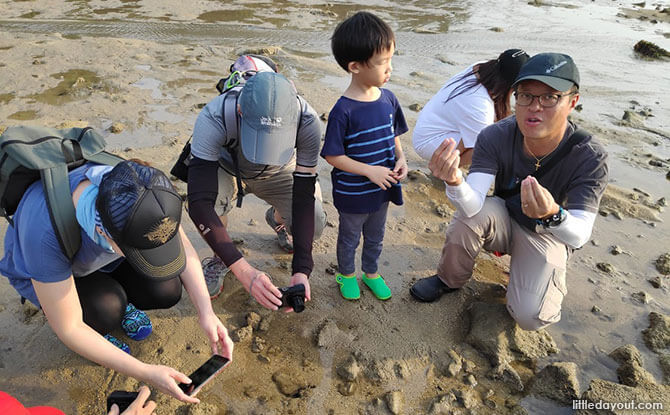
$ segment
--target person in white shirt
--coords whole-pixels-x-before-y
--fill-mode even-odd
[[[424,159],[430,160],[437,147],[447,138],[452,137],[457,143],[462,167],[470,164],[477,136],[484,127],[511,115],[510,104],[511,86],[521,67],[529,58],[528,54],[520,49],[510,49],[501,53],[498,58],[483,62],[475,63],[450,79],[426,105],[419,115],[413,134],[413,145],[416,152]]]

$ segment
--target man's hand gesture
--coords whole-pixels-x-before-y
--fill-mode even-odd
[[[459,168],[460,158],[460,152],[457,148],[457,142],[452,138],[448,138],[443,141],[433,154],[429,163],[429,169],[434,176],[452,186],[457,186],[463,181],[463,174]]]
[[[536,178],[529,176],[522,180],[520,194],[522,211],[527,217],[539,219],[546,218],[559,212],[559,208],[550,192],[547,189],[540,185]]]

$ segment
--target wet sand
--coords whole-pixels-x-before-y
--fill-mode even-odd
[[[632,343],[640,350],[645,368],[662,384],[663,375],[658,356],[646,346],[641,335],[651,311],[670,316],[670,280],[656,269],[653,262],[670,248],[668,218],[659,199],[668,197],[670,93],[670,62],[642,60],[631,47],[642,38],[670,50],[668,20],[646,16],[668,16],[651,5],[573,3],[534,5],[509,1],[479,4],[474,10],[455,3],[451,6],[383,3],[371,8],[395,27],[398,43],[390,89],[398,96],[412,128],[418,115],[408,107],[426,102],[448,77],[475,61],[490,58],[508,47],[522,47],[532,54],[548,50],[572,54],[582,73],[582,111],[573,113],[575,121],[597,135],[610,152],[611,182],[590,242],[572,256],[568,271],[568,290],[561,322],[546,330],[561,351],[514,367],[527,386],[536,372],[551,362],[576,362],[582,393],[596,377],[617,383],[617,363],[607,355],[617,347]],[[193,408],[154,392],[161,413],[388,413],[387,395],[402,400],[405,413],[427,413],[438,398],[455,390],[462,391],[453,408],[474,413],[511,413],[523,406],[531,413],[573,413],[568,407],[512,389],[508,383],[488,378],[492,363],[466,340],[471,323],[468,308],[475,302],[503,303],[508,259],[484,254],[478,260],[474,279],[465,289],[434,304],[420,304],[411,299],[407,290],[415,280],[434,273],[451,210],[441,185],[428,177],[426,165],[411,149],[411,132],[401,137],[414,175],[405,184],[405,206],[391,208],[380,266],[395,296],[388,302],[379,302],[363,288],[360,302],[342,301],[333,276],[327,272],[335,262],[337,214],[331,202],[328,165],[321,161],[320,174],[330,225],[314,246],[313,300],[303,314],[272,313],[257,306],[233,277],[226,277],[224,294],[213,302],[216,311],[237,340],[233,364],[199,396],[203,403]],[[349,80],[329,55],[328,38],[334,26],[354,6],[276,3],[263,9],[244,2],[227,9],[217,3],[145,2],[16,2],[0,3],[0,128],[25,123],[64,127],[90,125],[106,132],[109,147],[123,156],[144,158],[166,172],[188,137],[200,107],[216,95],[214,86],[238,52],[255,50],[269,52],[319,114],[328,112]],[[17,295],[4,278],[0,279],[0,390],[7,390],[29,405],[50,404],[73,414],[99,413],[109,390],[137,388],[136,381],[93,364],[68,351],[53,334],[41,312],[20,305]],[[197,325],[197,316],[186,296],[174,309],[149,312],[156,330],[145,342],[129,342],[135,356],[146,362],[167,364],[188,373],[207,358],[208,346]],[[252,263],[270,273],[282,286],[289,281],[290,256],[281,252],[263,218],[264,204],[250,196],[242,209],[232,211],[230,230]],[[451,349],[473,364],[454,377],[448,375]],[[188,220],[183,221],[201,257],[211,254]],[[361,370],[354,380],[348,380],[347,360],[352,356]],[[478,405],[464,409],[463,391],[473,395]],[[476,377],[476,386],[464,382],[467,374]],[[658,289],[647,280],[656,278],[661,282]],[[624,110],[634,114],[623,121]],[[123,131],[111,134],[113,124]],[[623,253],[612,255],[612,246]]]

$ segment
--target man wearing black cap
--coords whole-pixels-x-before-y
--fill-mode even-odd
[[[445,181],[447,195],[458,209],[447,230],[447,235],[436,275],[419,280],[409,291],[419,301],[430,302],[463,286],[470,279],[476,257],[482,248],[511,255],[510,280],[507,290],[507,309],[520,327],[527,330],[536,330],[560,320],[562,300],[567,292],[565,274],[567,259],[572,250],[580,247],[589,239],[608,176],[607,155],[603,148],[585,132],[568,120],[568,116],[579,100],[579,73],[572,59],[567,55],[555,53],[542,53],[532,57],[522,68],[513,85],[516,114],[484,129],[479,135],[468,177],[464,181],[459,166],[459,153],[453,140],[445,140],[432,157],[429,167],[435,176]],[[487,197],[487,191],[495,183],[494,196]]]
[[[109,333],[123,330],[130,339],[141,340],[151,332],[151,322],[142,310],[170,308],[180,300],[183,286],[187,291],[198,313],[198,320],[210,343],[212,352],[231,358],[233,346],[225,328],[212,309],[198,256],[181,227],[182,200],[167,177],[157,169],[131,161],[124,161],[114,167],[86,164],[69,172],[70,189],[81,236],[81,246],[71,261],[62,250],[51,222],[41,181],[37,181],[26,190],[5,235],[4,256],[0,262],[0,271],[21,296],[42,308],[54,332],[65,345],[82,356],[99,364],[153,385],[163,392],[183,401],[197,403],[197,399],[187,396],[177,384],[190,382],[186,375],[166,366],[146,364],[131,356],[129,346]]]
[[[188,169],[188,211],[197,228],[214,253],[214,257],[203,262],[210,295],[213,299],[221,292],[223,272],[217,270],[229,268],[251,295],[264,307],[275,310],[281,305],[281,293],[267,274],[251,265],[236,248],[226,229],[226,215],[244,193],[252,193],[270,204],[265,216],[267,222],[277,234],[281,248],[293,253],[291,285],[303,284],[305,288],[305,299],[310,300],[310,287],[308,279],[313,267],[312,244],[314,237],[318,237],[325,226],[326,218],[321,203],[316,171],[321,140],[321,124],[314,110],[296,91],[291,82],[282,75],[273,71],[261,71],[248,79],[243,86],[219,96],[206,105],[200,113],[194,127],[191,148],[192,157]],[[232,108],[238,111],[231,119],[225,114]]]

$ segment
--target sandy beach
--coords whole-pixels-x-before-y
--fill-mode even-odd
[[[411,130],[401,137],[412,173],[404,184],[405,206],[390,208],[380,268],[394,294],[390,301],[380,302],[364,289],[358,302],[342,300],[333,273],[336,268],[337,211],[333,208],[328,164],[320,160],[319,171],[329,225],[315,245],[311,300],[302,314],[275,313],[258,306],[231,274],[226,277],[224,293],[212,303],[236,343],[233,363],[199,395],[201,405],[187,405],[154,391],[158,414],[573,414],[670,414],[670,253],[670,229],[666,198],[670,198],[670,59],[646,60],[632,50],[640,39],[670,50],[670,6],[667,2],[595,1],[376,2],[372,5],[348,2],[320,3],[308,1],[252,2],[121,0],[0,1],[0,131],[12,125],[33,124],[55,127],[92,126],[105,134],[109,149],[125,157],[140,157],[167,172],[190,135],[199,109],[218,94],[214,87],[240,52],[267,53],[324,119],[350,80],[330,55],[329,38],[336,24],[354,10],[369,9],[387,21],[396,32],[397,52],[389,88],[398,96]],[[453,210],[444,193],[444,185],[431,177],[426,163],[412,151],[411,133],[420,109],[448,78],[474,62],[489,59],[514,46],[531,53],[560,52],[572,55],[582,74],[580,109],[571,117],[608,148],[611,179],[590,241],[570,258],[562,321],[538,333],[528,333],[516,328],[503,308],[509,258],[481,254],[472,281],[463,289],[432,304],[416,303],[407,290],[418,279],[433,274]],[[139,382],[94,364],[69,351],[53,333],[41,311],[21,303],[4,276],[0,280],[0,388],[30,405],[52,405],[70,414],[102,414],[107,394],[115,389],[134,390]],[[198,326],[195,310],[186,296],[171,310],[149,311],[155,332],[143,342],[128,341],[133,355],[145,362],[169,365],[188,374],[208,358],[209,346]],[[291,257],[278,248],[273,231],[264,224],[265,203],[252,196],[230,214],[230,232],[251,264],[270,273],[279,286],[288,284]],[[594,411],[572,408],[571,399],[616,402],[661,402],[665,409]],[[185,214],[183,224],[201,257],[212,255]],[[185,183],[174,182],[185,193]]]

